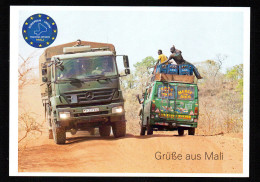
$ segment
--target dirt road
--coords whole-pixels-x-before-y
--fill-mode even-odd
[[[182,173],[186,172],[191,173],[235,173],[242,172],[242,139],[238,136],[190,136],[186,135],[181,137],[173,135],[173,131],[166,134],[155,133],[153,136],[136,136],[129,134],[124,138],[116,139],[113,137],[102,138],[98,136],[90,136],[86,133],[80,133],[68,138],[65,145],[57,145],[51,140],[47,139],[47,132],[41,139],[37,140],[37,144],[31,145],[19,153],[19,171],[22,172],[108,172],[115,172],[166,173]],[[218,156],[218,160],[210,159],[211,152]],[[187,154],[191,154],[194,160],[186,160]],[[165,159],[162,159],[163,155],[168,153]],[[176,151],[176,155],[168,156]],[[176,158],[178,155],[183,157]],[[199,161],[199,153],[201,157]],[[208,154],[205,156],[205,151]],[[197,159],[194,158],[196,154]],[[221,157],[223,154],[223,160]]]
[[[92,172],[117,173],[242,173],[243,157],[243,141],[242,134],[230,134],[211,136],[190,136],[185,132],[185,136],[178,136],[176,132],[156,132],[151,136],[140,136],[129,133],[123,138],[116,139],[112,136],[105,138],[98,136],[89,136],[87,132],[80,132],[72,136],[67,132],[67,140],[65,145],[56,145],[53,140],[48,139],[47,130],[46,129],[38,139],[28,142],[27,147],[23,149],[19,150],[19,172],[84,172],[88,173]],[[26,97],[26,91],[20,102],[27,103],[33,110],[33,112],[41,112],[39,95],[29,91]],[[36,99],[30,100],[26,98],[30,95]],[[30,90],[37,90],[36,85],[30,88]],[[192,159],[188,160],[188,154]]]

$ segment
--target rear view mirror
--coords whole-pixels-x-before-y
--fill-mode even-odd
[[[123,57],[124,66],[125,68],[129,68],[129,62],[128,57],[129,56],[125,55]]]
[[[139,103],[140,105],[141,103],[141,102],[139,94],[137,94],[136,97]]]
[[[128,68],[129,69],[125,69],[125,73],[126,75],[130,74],[130,69]]]
[[[47,82],[47,77],[42,77],[42,82]]]

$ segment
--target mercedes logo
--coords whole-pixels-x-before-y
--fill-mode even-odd
[[[89,100],[93,99],[93,93],[91,92],[86,92],[86,98]]]

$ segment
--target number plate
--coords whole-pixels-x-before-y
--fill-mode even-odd
[[[96,112],[100,111],[99,110],[99,108],[90,108],[88,109],[83,109],[83,113]]]

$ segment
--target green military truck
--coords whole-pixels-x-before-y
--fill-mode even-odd
[[[143,104],[140,112],[141,124],[140,122],[141,130],[140,135],[145,135],[146,130],[148,135],[152,135],[154,130],[161,131],[169,131],[178,130],[179,135],[184,135],[184,130],[188,130],[189,135],[195,135],[195,129],[197,126],[199,113],[198,90],[197,84],[191,83],[186,83],[178,81],[163,79],[157,79],[157,81],[152,82],[146,89],[144,95],[143,101],[138,101]],[[179,75],[173,75],[173,77],[182,78],[188,77],[190,81],[193,80],[195,76]]]
[[[70,132],[75,135],[78,130],[94,132],[94,128],[99,128],[99,132],[101,136],[109,136],[111,132],[111,126],[114,137],[120,137],[125,136],[126,130],[126,124],[124,106],[124,101],[121,89],[119,83],[119,77],[130,74],[128,56],[122,54],[125,70],[125,74],[121,76],[118,72],[116,57],[121,55],[116,55],[115,47],[111,44],[91,42],[82,41],[82,46],[75,47],[75,42],[69,43],[47,48],[40,57],[39,61],[41,84],[41,93],[42,101],[45,111],[45,118],[49,128],[49,138],[54,140],[56,144],[64,144],[66,141],[66,132]]]

